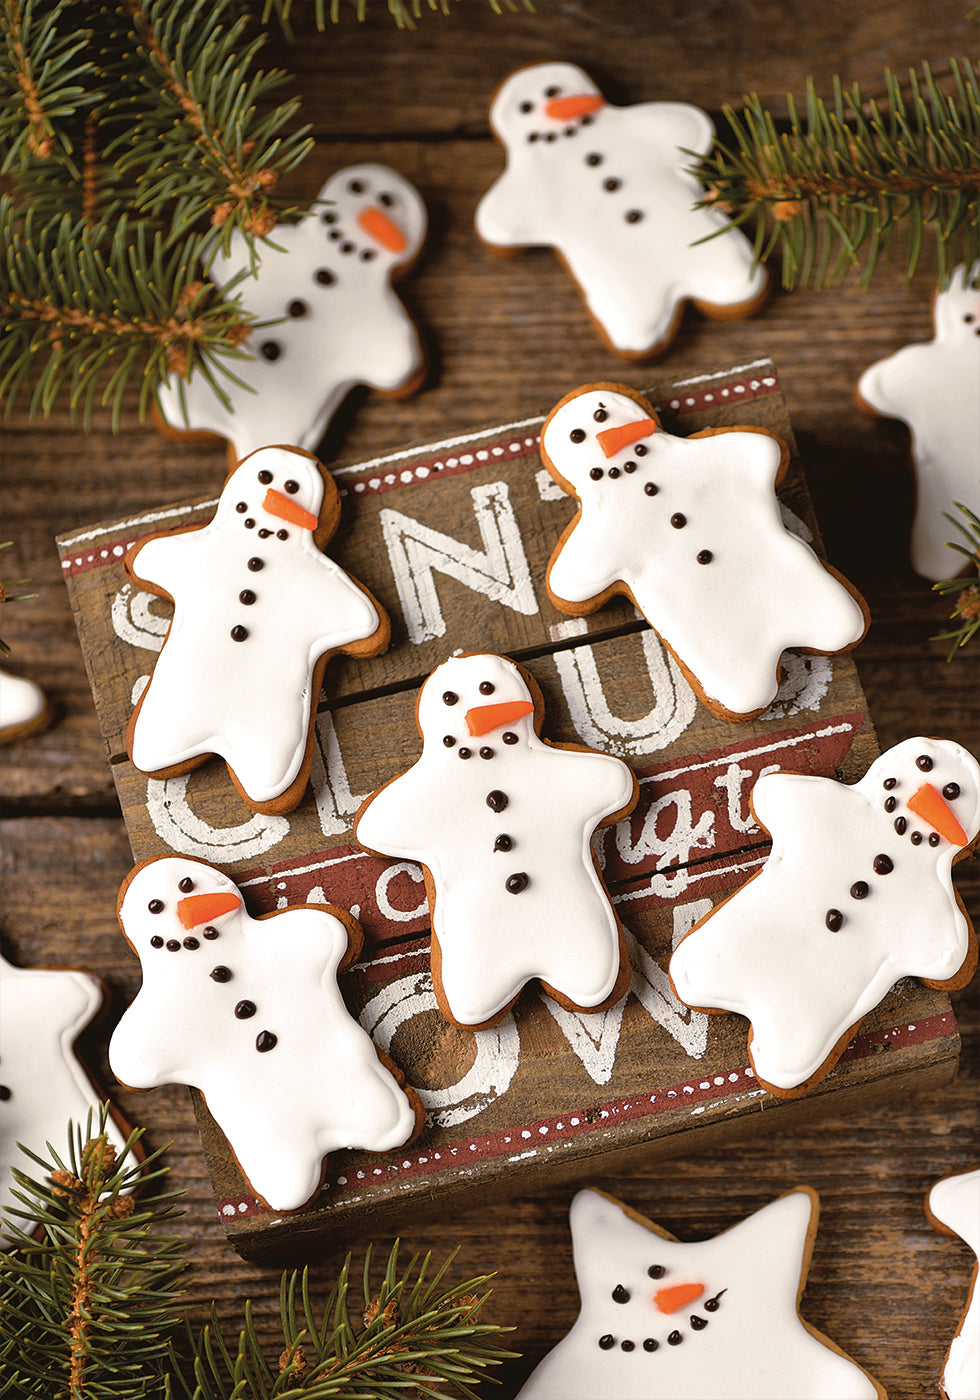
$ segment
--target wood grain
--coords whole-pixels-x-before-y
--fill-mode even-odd
[[[430,208],[434,231],[422,262],[401,289],[432,350],[433,371],[424,393],[404,404],[358,394],[328,454],[347,464],[460,429],[543,412],[572,386],[605,377],[637,386],[770,355],[778,365],[828,556],[867,596],[875,622],[854,659],[883,748],[917,731],[948,736],[977,749],[980,738],[980,684],[975,656],[949,664],[933,635],[945,625],[944,605],[908,568],[906,542],[912,495],[907,436],[900,426],[868,420],[852,403],[853,384],[865,366],[909,341],[928,339],[930,278],[922,271],[907,285],[900,266],[882,268],[869,293],[851,285],[829,292],[777,292],[759,319],[714,325],[689,314],[663,366],[624,369],[590,335],[578,297],[552,256],[542,251],[499,263],[481,251],[470,231],[473,208],[503,159],[485,127],[486,102],[499,79],[520,63],[565,56],[588,67],[618,101],[691,100],[715,114],[753,88],[782,111],[785,92],[801,93],[808,73],[828,95],[832,73],[879,95],[886,63],[900,72],[926,57],[941,71],[948,56],[976,47],[961,0],[834,0],[826,5],[706,2],[695,11],[680,0],[595,0],[583,5],[538,0],[537,15],[495,16],[469,0],[449,18],[426,14],[412,35],[392,32],[377,0],[371,20],[270,47],[269,59],[293,70],[318,142],[313,158],[290,178],[294,197],[308,199],[335,165],[368,155],[394,164],[418,184]],[[136,970],[114,924],[115,894],[130,858],[53,539],[93,521],[215,491],[225,468],[221,447],[187,447],[161,439],[130,410],[115,437],[103,419],[87,437],[72,429],[63,404],[42,424],[17,414],[1,429],[5,535],[16,542],[11,572],[30,574],[41,597],[4,610],[2,634],[15,648],[12,664],[44,683],[59,712],[53,729],[0,754],[3,949],[21,963],[72,962],[106,978],[116,1016],[136,989]],[[883,1382],[892,1400],[932,1395],[964,1298],[973,1261],[964,1247],[927,1226],[922,1199],[936,1177],[976,1165],[980,1024],[975,986],[953,997],[964,1041],[959,1078],[945,1088],[677,1159],[601,1174],[594,1181],[686,1239],[723,1229],[800,1180],[817,1188],[824,1206],[803,1312]],[[568,1186],[507,1202],[456,1209],[403,1230],[403,1249],[462,1247],[456,1276],[498,1269],[490,1316],[517,1327],[512,1342],[526,1359],[505,1369],[505,1397],[572,1321],[577,1309],[567,1228]],[[182,1090],[161,1090],[149,1101],[119,1092],[118,1100],[158,1146],[169,1141],[174,1182],[187,1190],[184,1232],[193,1265],[189,1298],[198,1322],[212,1296],[222,1318],[238,1320],[244,1295],[253,1296],[259,1333],[272,1337],[279,1273],[243,1263],[228,1246],[218,1220],[191,1106]],[[313,1263],[314,1280],[326,1289],[348,1246],[360,1257],[366,1238],[351,1238],[325,1247]],[[959,866],[958,887],[977,918],[980,883],[975,860]],[[87,1050],[104,1069],[104,1041],[98,1033]]]

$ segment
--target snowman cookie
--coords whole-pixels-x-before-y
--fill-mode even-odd
[[[777,695],[780,655],[788,646],[829,654],[851,648],[865,635],[868,618],[860,595],[783,525],[775,489],[789,461],[785,443],[766,430],[743,427],[710,429],[683,439],[663,431],[649,402],[627,386],[597,383],[572,391],[550,412],[541,434],[541,458],[558,484],[578,500],[579,510],[562,535],[548,565],[547,588],[555,607],[576,616],[591,614],[616,593],[627,595],[671,650],[695,690],[713,713],[729,719],[748,719],[762,712]]]
[[[936,294],[933,308],[934,338],[926,343],[909,345],[869,367],[860,378],[857,390],[859,403],[880,415],[901,420],[909,427],[916,484],[916,501],[910,545],[912,568],[927,579],[938,582],[960,571],[962,557],[949,549],[946,542],[957,535],[948,518],[957,502],[980,514],[980,264],[956,269],[948,289]]]
[[[943,1178],[934,1185],[928,1194],[926,1212],[932,1224],[942,1232],[960,1237],[980,1260],[980,1168]],[[975,1263],[968,1297],[959,1326],[947,1353],[940,1387],[944,1400],[976,1400],[980,1393],[980,1293],[977,1289],[978,1267]]]
[[[496,93],[490,109],[490,127],[507,152],[507,168],[481,200],[475,215],[479,237],[497,251],[537,245],[554,248],[578,287],[598,333],[610,350],[626,358],[643,358],[665,349],[675,333],[687,300],[711,317],[730,320],[754,314],[765,297],[767,278],[747,239],[715,208],[697,207],[705,192],[688,168],[711,149],[715,131],[706,113],[688,104],[655,101],[621,108],[608,104],[587,74],[573,64],[553,62],[528,66],[511,75]]]
[[[258,318],[242,347],[249,358],[232,363],[233,380],[221,383],[230,400],[226,404],[200,369],[186,382],[172,377],[158,395],[159,412],[171,430],[215,434],[227,439],[232,464],[258,448],[280,442],[314,451],[337,409],[352,388],[362,383],[389,397],[404,397],[420,388],[426,373],[426,356],[416,328],[391,283],[418,258],[426,233],[426,209],[416,189],[394,170],[379,164],[358,164],[336,172],[320,191],[314,211],[296,225],[280,225],[255,253],[244,236],[233,234],[229,251],[216,259],[210,274],[219,287],[238,277],[234,289],[246,311]]]
[[[97,978],[75,969],[17,968],[0,955],[0,1217],[21,1206],[12,1193],[19,1189],[12,1175],[14,1167],[32,1175],[34,1165],[18,1147],[19,1143],[45,1159],[47,1142],[63,1157],[66,1150],[69,1121],[84,1133],[89,1116],[98,1124],[101,1096],[75,1054],[74,1045],[81,1032],[101,1013],[104,992]],[[120,1154],[127,1139],[110,1117],[105,1128],[111,1143]]]
[[[123,933],[142,963],[143,986],[111,1037],[109,1062],[119,1081],[139,1090],[177,1082],[199,1088],[255,1193],[273,1210],[294,1211],[310,1201],[320,1188],[327,1154],[342,1147],[384,1152],[406,1144],[421,1126],[422,1110],[416,1094],[401,1087],[401,1077],[347,1010],[336,979],[361,950],[361,928],[345,910],[323,905],[295,906],[256,920],[249,916],[234,882],[211,865],[191,858],[161,857],[144,861],[131,872],[120,891],[118,910]]]
[[[363,657],[383,651],[389,639],[389,621],[369,592],[320,551],[339,523],[340,497],[330,476],[313,456],[283,446],[253,452],[227,479],[213,519],[204,526],[160,534],[133,548],[126,557],[127,570],[138,585],[174,601],[174,616],[149,683],[138,702],[127,731],[127,752],[138,770],[160,778],[190,771],[214,753],[223,757],[238,792],[254,810],[269,813],[289,812],[301,800],[312,762],[316,702],[327,660],[337,651]]]
[[[751,793],[755,820],[772,835],[772,851],[763,869],[695,926],[675,949],[668,971],[677,994],[690,1007],[738,1012],[750,1020],[749,1052],[756,1077],[774,1093],[790,1097],[806,1092],[834,1066],[859,1022],[903,976],[916,976],[932,987],[955,989],[967,984],[977,964],[976,934],[952,884],[951,865],[966,854],[980,831],[980,763],[953,741],[919,737],[903,741],[877,758],[860,781],[849,787],[824,777],[778,772],[762,776]]]
[[[42,688],[31,679],[15,675],[0,667],[0,745],[6,745],[39,732],[48,727],[53,717],[52,708]]]
[[[455,1025],[475,1030],[495,1024],[505,1015],[527,982],[537,978],[562,1005],[580,1011],[601,1010],[624,994],[631,976],[622,931],[599,874],[591,845],[592,832],[618,820],[635,806],[638,788],[633,772],[619,759],[582,748],[552,744],[538,737],[543,703],[534,679],[509,659],[491,654],[469,654],[450,659],[433,672],[419,692],[416,715],[424,750],[414,766],[368,797],[355,818],[355,836],[369,851],[422,863],[431,912],[433,981],[442,1013]]]
[[[778,1199],[719,1236],[687,1244],[602,1192],[583,1189],[572,1200],[570,1216],[575,1271],[582,1311],[568,1334],[541,1362],[518,1394],[518,1400],[884,1400],[885,1391],[838,1347],[801,1318],[797,1307],[805,1286],[820,1207],[815,1192],[803,1186]]]

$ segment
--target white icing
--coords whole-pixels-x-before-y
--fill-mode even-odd
[[[936,582],[960,572],[964,558],[947,547],[946,541],[965,542],[943,513],[956,515],[954,503],[959,502],[980,514],[980,263],[969,270],[958,268],[948,289],[936,295],[933,312],[934,338],[927,343],[913,344],[870,366],[859,379],[858,394],[877,413],[904,421],[911,430],[911,446],[916,475],[916,502],[910,546],[912,565],[918,573]]]
[[[831,653],[856,643],[866,631],[861,606],[805,543],[784,527],[774,489],[781,458],[781,441],[764,431],[736,428],[700,438],[678,438],[658,427],[647,403],[611,386],[581,390],[554,409],[542,432],[542,454],[551,471],[580,500],[580,516],[548,564],[548,585],[559,606],[578,613],[591,611],[590,601],[608,589],[628,589],[638,608],[694,677],[706,697],[733,715],[750,715],[763,709],[777,697],[779,657],[790,645]],[[650,430],[608,457],[598,436],[612,427],[640,422],[649,417]],[[697,562],[702,550],[711,553],[708,563]]]
[[[636,786],[628,765],[608,755],[552,748],[536,735],[531,712],[475,738],[467,733],[466,714],[471,708],[510,701],[531,703],[531,694],[518,668],[504,657],[478,653],[449,660],[435,670],[422,687],[417,710],[424,751],[414,766],[369,798],[355,822],[356,838],[369,849],[426,865],[437,896],[432,917],[434,968],[453,1018],[461,1025],[480,1025],[500,1017],[530,979],[537,978],[581,1009],[599,1006],[610,996],[621,973],[618,923],[593,861],[590,838],[598,826],[633,807]],[[509,876],[522,873],[529,877],[527,886],[515,894],[505,887]],[[496,812],[486,802],[492,790],[506,794],[507,806]],[[493,850],[497,836],[512,838],[510,850]],[[444,703],[445,692],[459,696],[456,704]],[[492,695],[480,694],[480,683],[492,685]]]
[[[690,1006],[739,1012],[753,1023],[749,1051],[758,1078],[777,1090],[790,1090],[806,1082],[828,1060],[839,1040],[904,976],[914,975],[940,983],[955,979],[970,951],[970,925],[955,896],[950,868],[961,847],[942,836],[905,805],[926,781],[940,792],[953,782],[961,789],[947,804],[970,842],[980,830],[980,764],[953,741],[913,737],[879,756],[858,783],[848,787],[824,777],[775,772],[759,779],[751,795],[756,818],[772,835],[772,851],[762,872],[721,905],[681,943],[670,962],[670,975],[679,997]],[[835,933],[826,923],[830,909],[843,913],[844,923]],[[883,854],[894,864],[890,873],[875,873],[874,860]],[[869,885],[864,899],[849,893],[858,881]],[[930,771],[922,771],[915,761],[921,756],[933,762]]]
[[[249,917],[231,880],[215,868],[187,858],[165,857],[136,868],[120,905],[120,924],[142,963],[143,986],[111,1037],[109,1064],[122,1083],[141,1089],[179,1082],[199,1088],[255,1192],[274,1210],[297,1210],[319,1190],[325,1154],[349,1146],[383,1152],[404,1144],[415,1130],[415,1108],[377,1055],[373,1042],[347,1011],[335,976],[350,942],[344,922],[324,909],[297,906],[258,921]],[[178,913],[180,900],[218,893],[235,900],[234,908],[187,928]],[[261,1052],[256,1043],[266,1031],[276,1038],[273,1047]],[[227,968],[231,976],[220,982],[210,976],[215,967]],[[255,1012],[244,1017],[235,1013],[243,1001],[253,1004]],[[153,900],[163,901],[161,913],[149,912]],[[190,880],[193,890],[178,888]]]
[[[517,1400],[874,1400],[884,1394],[862,1369],[805,1326],[796,1308],[804,1280],[815,1197],[802,1188],[780,1198],[716,1238],[684,1244],[629,1214],[618,1202],[588,1189],[573,1198],[570,1214],[575,1271],[581,1298],[581,1313],[567,1336],[543,1359],[520,1392]],[[662,1311],[656,1296],[659,1291],[684,1285],[704,1288],[700,1297],[669,1314]],[[617,1287],[630,1296],[622,1303],[612,1297]],[[650,1278],[649,1268],[665,1271],[658,1279]],[[601,1337],[613,1337],[612,1346],[600,1347]],[[657,1342],[655,1351],[643,1348],[646,1339]],[[704,1308],[708,1299],[717,1300],[717,1308]],[[633,1349],[623,1350],[622,1341],[633,1341]]]
[[[373,636],[383,624],[373,603],[354,581],[318,549],[310,529],[268,513],[263,504],[268,485],[258,482],[258,472],[272,471],[271,488],[284,494],[287,481],[299,485],[287,498],[316,517],[321,508],[324,481],[313,458],[281,448],[269,448],[252,455],[229,477],[212,520],[205,526],[150,540],[137,551],[132,567],[137,577],[174,598],[175,614],[136,720],[130,756],[139,770],[153,774],[211,753],[224,757],[252,806],[273,802],[295,780],[305,760],[312,704],[312,672],[319,657]],[[243,588],[255,593],[255,602],[247,606],[238,599]],[[232,629],[240,625],[249,632],[244,642],[232,639]],[[253,557],[264,561],[258,572],[247,567]]]
[[[4,736],[4,732],[40,721],[47,708],[47,700],[41,687],[31,679],[14,675],[0,668],[0,742]]]
[[[416,259],[426,234],[426,209],[416,189],[395,171],[379,164],[358,164],[337,171],[320,191],[316,211],[294,226],[277,225],[269,241],[259,244],[256,268],[246,238],[233,234],[229,254],[217,257],[209,276],[220,287],[245,272],[233,291],[259,322],[241,348],[254,358],[223,362],[246,387],[218,377],[231,402],[226,408],[200,369],[187,382],[171,380],[159,394],[160,410],[172,427],[211,431],[229,439],[238,460],[259,447],[280,443],[314,450],[341,402],[355,384],[365,384],[390,395],[409,390],[424,372],[425,356],[415,327],[392,286],[392,277]],[[389,220],[404,244],[399,248],[388,246],[359,222],[367,209]]]
[[[980,1395],[980,1292],[976,1288],[977,1273],[975,1268],[965,1312],[948,1352],[942,1377],[942,1391],[947,1400],[977,1400]],[[931,1214],[937,1221],[962,1239],[980,1260],[980,1169],[947,1177],[936,1183],[929,1192],[928,1207]]]
[[[714,132],[708,115],[692,105],[655,101],[622,108],[604,104],[594,83],[580,68],[565,62],[524,67],[504,82],[491,105],[490,124],[508,154],[505,170],[476,209],[476,228],[483,241],[498,247],[545,245],[556,249],[581,291],[592,316],[615,351],[630,356],[650,353],[670,337],[682,303],[689,298],[709,307],[749,310],[766,285],[766,271],[754,266],[751,244],[719,211],[695,207],[705,191],[687,169],[712,147]],[[602,104],[578,118],[548,114],[551,90]]]
[[[18,1142],[46,1159],[48,1141],[64,1161],[67,1152],[69,1119],[84,1134],[90,1110],[97,1128],[100,1095],[74,1054],[74,1041],[101,1009],[102,991],[95,977],[72,969],[19,969],[0,957],[0,1206],[0,1208],[0,1215],[23,1206],[10,1193],[18,1188],[11,1173],[14,1167],[32,1176],[40,1169],[18,1149]],[[126,1140],[110,1118],[106,1131],[117,1152],[122,1152]]]

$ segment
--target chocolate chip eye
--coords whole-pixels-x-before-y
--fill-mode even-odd
[[[494,693],[495,689],[495,684],[489,681],[480,682],[479,689],[480,694],[487,695]]]
[[[393,207],[396,201],[394,196],[388,192],[382,192],[378,197],[380,204],[387,208]]]
[[[279,343],[271,340],[262,342],[259,347],[260,354],[269,362],[275,362],[280,356],[282,352]]]
[[[916,765],[919,770],[925,772],[931,771],[934,766],[933,759],[927,755],[920,755],[916,760]]]
[[[601,407],[596,409],[593,415],[594,421],[601,423],[606,421],[608,417],[608,412],[605,408]]]
[[[299,491],[300,487],[298,482],[292,479],[288,479],[284,484],[284,491],[289,494],[295,494]]]
[[[448,706],[452,706],[458,703],[460,697],[455,692],[447,691],[443,693],[442,700]]]
[[[447,734],[443,738],[443,744],[448,748],[454,747],[456,742],[455,737]]]
[[[571,431],[569,435],[572,442],[577,444],[585,440],[586,436],[586,432],[580,428],[576,428]]]
[[[952,801],[959,797],[961,790],[960,785],[954,782],[950,782],[943,787],[942,792],[943,797],[948,801]]]
[[[335,274],[330,270],[326,268],[318,268],[314,275],[314,279],[319,285],[326,286],[332,285],[336,280]]]
[[[245,513],[249,507],[246,501],[238,501],[235,507],[237,513]]]
[[[523,114],[530,113],[533,109],[533,104],[528,101],[523,101],[519,107],[519,111]]]
[[[651,1279],[660,1279],[664,1277],[666,1273],[666,1267],[658,1265],[653,1265],[648,1268],[647,1273]]]
[[[347,188],[350,193],[355,194],[360,194],[364,192],[365,186],[364,181],[353,179],[348,182]]]
[[[630,1298],[630,1293],[623,1285],[618,1284],[612,1292],[612,1299],[620,1304],[624,1304],[628,1302]]]
[[[273,480],[273,473],[268,470],[262,470],[257,473],[257,478],[260,483],[264,485],[270,484]]]
[[[194,881],[189,877],[185,877],[180,880],[178,887],[182,893],[188,893],[194,889]]]
[[[561,93],[561,88],[558,86],[551,86],[545,90],[544,95],[547,98],[553,98],[559,96]]]
[[[162,913],[165,907],[163,901],[157,898],[150,900],[147,907],[149,912],[154,915]]]

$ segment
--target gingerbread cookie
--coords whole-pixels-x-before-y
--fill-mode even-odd
[[[542,460],[559,485],[577,499],[580,508],[552,554],[547,573],[548,594],[559,609],[577,616],[593,613],[615,593],[626,594],[659,634],[708,708],[726,719],[748,719],[762,712],[777,695],[780,654],[790,646],[828,654],[851,648],[864,636],[868,621],[863,599],[783,524],[775,491],[789,457],[784,442],[766,430],[751,428],[709,429],[683,439],[663,431],[649,402],[627,386],[596,383],[567,394],[549,414],[541,434]]]
[[[927,1215],[934,1227],[946,1233],[960,1237],[980,1260],[980,1168],[943,1178],[932,1187],[927,1198]],[[975,1263],[969,1293],[958,1328],[947,1353],[940,1387],[944,1400],[977,1400],[980,1395],[980,1293],[977,1289],[978,1267]]]
[[[980,514],[980,264],[956,269],[948,289],[936,294],[933,310],[934,338],[926,343],[909,345],[871,366],[861,375],[857,390],[859,402],[879,415],[900,420],[909,426],[916,484],[916,501],[910,545],[912,567],[927,579],[938,581],[956,574],[963,568],[962,557],[949,549],[946,542],[957,539],[957,531],[947,518],[957,502]]]
[[[860,781],[849,787],[828,778],[789,773],[769,773],[758,780],[750,797],[755,820],[772,835],[773,849],[763,869],[695,926],[672,955],[669,971],[677,995],[691,1007],[738,1012],[751,1021],[749,1051],[756,1076],[772,1092],[792,1097],[812,1087],[834,1066],[859,1022],[903,976],[917,976],[931,986],[953,989],[966,985],[977,964],[977,945],[972,926],[952,883],[951,866],[968,851],[980,831],[980,763],[953,741],[919,737],[902,742],[877,758]]]
[[[234,289],[246,310],[258,319],[241,348],[250,358],[232,362],[233,379],[215,376],[230,401],[224,402],[200,367],[187,382],[172,378],[158,394],[159,410],[171,430],[213,433],[227,439],[232,464],[260,447],[281,442],[314,451],[341,403],[353,387],[362,383],[389,397],[402,397],[419,389],[426,373],[426,355],[416,328],[391,283],[418,258],[426,233],[426,209],[416,189],[397,172],[379,164],[358,164],[339,170],[319,191],[316,211],[295,225],[280,225],[256,251],[242,235],[232,235],[229,252],[217,258],[209,275],[220,288],[238,276]]]
[[[159,857],[136,866],[121,888],[117,910],[124,934],[141,961],[144,984],[110,1040],[109,1063],[120,1081],[138,1090],[179,1082],[199,1089],[256,1194],[274,1210],[297,1210],[320,1190],[326,1154],[345,1147],[384,1152],[406,1144],[421,1126],[422,1110],[416,1095],[400,1086],[400,1076],[347,1011],[336,979],[361,950],[361,928],[346,911],[327,905],[295,906],[257,920],[250,917],[232,880],[211,865],[189,858]]]
[[[561,1004],[579,1010],[600,1010],[625,993],[630,975],[622,931],[600,877],[590,843],[593,832],[629,813],[637,799],[637,781],[625,762],[589,749],[550,744],[539,737],[543,701],[534,680],[511,660],[491,654],[470,654],[450,659],[434,671],[420,690],[416,714],[424,751],[413,767],[368,797],[355,819],[355,835],[369,851],[422,863],[432,918],[432,967],[437,999],[448,1021],[473,1030],[495,1024],[505,1015],[526,983],[537,978]]]
[[[581,1313],[568,1335],[543,1359],[519,1393],[518,1400],[743,1400],[884,1400],[885,1391],[838,1347],[799,1316],[798,1305],[805,1286],[820,1207],[814,1191],[801,1186],[720,1235],[694,1243],[682,1243],[660,1227],[601,1192],[584,1189],[573,1198],[570,1214],[575,1272],[581,1298]]]
[[[12,743],[47,728],[53,717],[52,708],[42,688],[31,679],[11,674],[0,667],[0,745]]]
[[[62,1156],[66,1152],[69,1121],[84,1133],[89,1116],[98,1125],[101,1097],[73,1050],[78,1036],[102,1012],[103,986],[94,976],[74,969],[18,968],[0,956],[0,1216],[21,1206],[12,1193],[19,1189],[12,1175],[13,1167],[33,1175],[33,1164],[18,1147],[18,1143],[45,1158],[47,1142]],[[110,1117],[105,1128],[110,1140],[120,1154],[127,1139]]]
[[[377,655],[388,644],[389,620],[366,589],[321,552],[319,545],[332,536],[340,519],[339,493],[330,476],[311,455],[281,446],[254,452],[229,476],[209,524],[154,536],[128,553],[125,566],[137,584],[174,601],[175,614],[150,680],[137,705],[127,731],[127,751],[138,770],[161,778],[189,771],[216,753],[226,760],[235,787],[252,809],[269,813],[289,812],[301,799],[312,761],[316,701],[327,660],[337,651],[359,656]]]
[[[554,248],[578,286],[594,325],[610,350],[626,358],[646,357],[664,349],[674,336],[687,300],[710,316],[723,319],[746,317],[759,309],[768,281],[747,239],[717,209],[697,206],[706,192],[688,170],[696,157],[710,151],[715,133],[706,112],[687,104],[655,101],[622,108],[608,104],[585,71],[570,63],[545,63],[523,68],[509,77],[495,95],[490,110],[490,127],[507,152],[507,168],[482,199],[475,214],[480,239],[497,250],[544,245]]]

